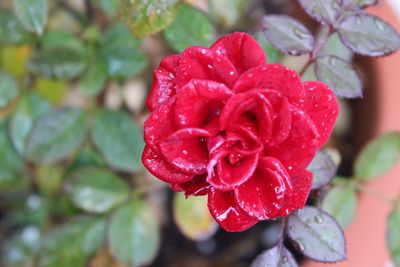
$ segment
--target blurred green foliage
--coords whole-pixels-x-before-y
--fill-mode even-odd
[[[0,265],[7,267],[37,266],[44,267],[87,267],[89,262],[112,256],[109,264],[115,266],[139,266],[152,262],[157,254],[161,240],[160,216],[153,207],[166,211],[165,203],[150,201],[147,192],[160,187],[142,167],[141,154],[144,145],[141,126],[146,114],[144,100],[152,81],[152,70],[164,55],[181,51],[192,45],[209,46],[222,34],[241,28],[240,24],[247,8],[247,1],[236,0],[234,6],[227,1],[211,1],[207,11],[178,0],[161,1],[157,0],[88,0],[84,1],[9,0],[0,2],[0,218],[1,251]],[[203,240],[215,233],[216,227],[202,198],[186,202],[183,196],[177,194],[174,206],[175,221],[183,234],[194,240]],[[279,61],[282,55],[263,38],[262,43],[271,62]],[[196,220],[202,222],[195,227]]]

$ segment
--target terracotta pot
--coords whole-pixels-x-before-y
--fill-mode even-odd
[[[379,267],[392,266],[385,240],[386,230],[386,221],[390,211],[390,206],[383,201],[367,194],[363,193],[359,198],[356,217],[350,226],[345,232],[346,233],[348,260],[334,265],[338,267]],[[372,60],[374,75],[374,92],[372,93],[375,97],[372,107],[375,113],[373,117],[375,127],[371,136],[376,136],[389,131],[400,130],[400,52],[388,57],[378,58]],[[394,198],[400,194],[400,163],[395,168],[390,171],[386,176],[368,183],[368,186],[389,196]],[[369,9],[370,13],[375,14],[383,18],[394,26],[400,32],[400,10],[396,13],[392,4],[398,4],[397,0],[387,1],[382,1],[378,6]],[[303,266],[312,267],[327,266],[321,263],[306,262]],[[371,122],[369,117],[364,116],[363,120]],[[372,99],[367,94],[366,99]]]

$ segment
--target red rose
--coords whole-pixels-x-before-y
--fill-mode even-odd
[[[170,184],[173,190],[185,192],[186,195],[208,195],[208,208],[215,219],[226,231],[242,231],[252,226],[260,220],[265,220],[287,215],[296,209],[303,208],[311,190],[312,174],[306,169],[318,149],[326,143],[332,131],[338,112],[338,106],[333,92],[323,83],[314,81],[302,83],[300,77],[296,72],[278,64],[267,64],[264,52],[254,38],[244,33],[235,33],[223,37],[209,48],[197,47],[189,47],[180,54],[166,57],[154,72],[154,81],[147,103],[151,113],[144,126],[146,146],[143,153],[143,163],[150,172],[160,179]]]

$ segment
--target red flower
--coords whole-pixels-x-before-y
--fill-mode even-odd
[[[296,72],[278,64],[267,64],[264,52],[254,38],[244,33],[234,33],[223,37],[209,48],[197,47],[189,47],[180,54],[166,57],[154,72],[154,83],[146,103],[152,113],[144,124],[146,146],[143,153],[143,163],[152,174],[171,185],[173,190],[185,192],[186,196],[208,194],[208,208],[215,219],[226,231],[243,231],[260,221],[287,215],[296,209],[303,208],[310,192],[313,176],[306,169],[318,149],[326,143],[332,131],[338,112],[338,107],[335,96],[325,84],[316,81],[302,83],[300,77]]]

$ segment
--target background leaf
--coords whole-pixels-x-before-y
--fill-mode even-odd
[[[324,198],[322,202],[321,208],[325,211],[332,215],[339,223],[343,228],[348,227],[352,221],[356,213],[357,197],[356,193],[353,188],[349,187],[345,187],[340,185],[341,186],[336,186],[330,189]]]
[[[38,265],[38,267],[72,267],[82,267],[86,266],[86,262],[91,255],[98,249],[104,240],[105,224],[104,219],[98,218],[82,218],[65,224],[51,232],[46,236],[40,254]]]
[[[164,35],[166,39],[171,46],[175,51],[181,52],[186,48],[194,45],[207,47],[211,45],[214,40],[213,27],[208,18],[205,14],[199,10],[188,5],[182,5],[174,21],[164,31]]]
[[[283,55],[281,51],[280,51],[268,41],[263,33],[263,32],[260,31],[255,34],[255,37],[258,42],[262,47],[267,57],[268,62],[269,64],[278,62],[282,59]]]
[[[225,27],[230,29],[239,23],[244,15],[249,4],[248,0],[209,0],[210,10],[210,14],[213,19],[214,20]]]
[[[157,224],[157,220],[153,213],[151,208],[146,203],[136,199],[134,199],[116,211],[112,215],[108,229],[108,246],[111,252],[115,257],[119,261],[130,266],[142,266],[152,261],[158,251],[159,245],[159,229]]]
[[[297,267],[298,265],[295,259],[289,250],[288,250],[284,247],[275,246],[265,251],[259,255],[257,257],[253,262],[250,267],[270,267],[268,266],[275,267]]]
[[[390,54],[396,51],[400,48],[400,36],[394,28],[386,22],[376,16],[362,13],[364,14],[352,15],[348,16],[340,25],[338,30],[340,38],[345,45],[354,52],[366,56],[382,56]]]
[[[59,108],[61,109],[52,110],[46,113],[36,122],[28,139],[26,150],[26,157],[33,162],[55,162],[67,156],[81,144],[85,135],[86,128],[85,121],[85,115],[82,110],[75,108]]]
[[[29,38],[29,34],[25,30],[21,24],[17,19],[14,14],[10,11],[4,10],[0,10],[0,44],[19,44],[27,42]]]
[[[307,169],[313,173],[313,182],[312,189],[318,189],[326,185],[332,180],[335,175],[337,170],[337,166],[335,163],[326,151],[322,150],[319,150],[316,155],[310,164]]]
[[[344,234],[338,223],[327,213],[313,207],[307,206],[302,210],[298,210],[289,217],[287,227],[288,231],[287,233],[293,244],[298,250],[301,253],[307,257],[316,261],[325,262],[336,262],[346,259],[346,247]]]
[[[386,239],[387,245],[393,261],[396,266],[400,264],[400,212],[398,209],[394,208],[391,213],[389,217],[387,222]]]
[[[329,55],[330,56],[322,56],[317,58],[315,66],[315,70],[317,78],[321,81],[325,83],[334,91],[336,95],[345,98],[356,98],[362,96],[362,83],[357,73],[354,69],[352,65],[348,62],[338,57]]]
[[[0,121],[0,191],[7,190],[10,188],[14,188],[23,182],[24,178],[22,175],[23,167],[23,162],[17,153],[12,146],[11,141],[8,137],[4,121]]]
[[[207,197],[203,196],[186,198],[184,194],[180,193],[175,193],[174,196],[173,209],[173,213],[175,222],[183,234],[187,237],[193,240],[199,241],[206,240],[214,234],[218,228],[207,207]]]
[[[313,50],[314,44],[314,40],[313,36],[309,30],[302,24],[296,20],[290,17],[286,16],[272,15],[268,15],[263,17],[263,30],[268,40],[276,47],[283,52],[290,55],[300,55],[309,53]]]
[[[112,173],[104,169],[89,167],[87,168],[80,169],[74,172],[68,177],[68,181],[66,185],[66,189],[75,205],[89,212],[102,213],[110,210],[125,201],[129,193],[129,186]]]
[[[45,25],[47,21],[47,15],[48,9],[47,0],[12,0],[14,11],[17,17],[21,23],[28,31],[35,32],[40,35],[43,33]]]
[[[7,241],[3,248],[2,255],[4,264],[9,267],[23,267],[34,266],[35,257],[40,247],[40,239],[41,235],[39,227],[34,226],[27,226],[13,236],[9,239]]]
[[[18,95],[19,91],[17,83],[14,78],[9,75],[5,73],[0,71],[0,109],[4,109],[5,108],[14,100],[15,100]]]
[[[138,128],[127,114],[119,111],[102,110],[97,113],[91,132],[92,141],[96,147],[110,166],[123,171],[134,171],[141,168],[141,156],[144,146],[142,135],[142,130]]]
[[[118,23],[105,33],[101,41],[100,55],[107,65],[108,74],[114,78],[126,78],[137,74],[145,68],[147,64],[147,60],[144,54],[141,50],[141,41],[135,38],[122,23]]]
[[[400,155],[400,133],[391,132],[383,135],[370,142],[360,153],[356,159],[355,166],[355,175],[357,179],[364,180],[370,180],[376,178],[383,175],[391,168],[397,163]]]
[[[138,37],[143,37],[147,35],[153,34],[165,28],[174,20],[181,2],[180,0],[165,0],[161,1],[157,0],[121,0],[120,8],[121,16],[125,22]]]
[[[74,49],[70,48],[51,47],[49,48],[40,50],[33,53],[27,65],[28,70],[35,74],[41,75],[46,78],[67,79],[73,78],[78,76],[84,70],[85,66],[85,61],[83,55]]]
[[[50,104],[42,98],[33,92],[28,92],[22,96],[17,105],[10,119],[8,127],[11,139],[15,148],[20,155],[24,155],[25,145],[26,147],[26,141],[34,123],[38,118],[50,109]]]

